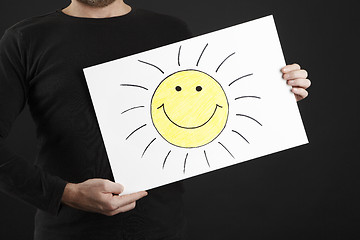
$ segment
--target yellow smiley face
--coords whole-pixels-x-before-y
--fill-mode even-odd
[[[214,78],[203,72],[196,70],[183,70],[175,73],[169,76],[162,81],[154,92],[151,103],[151,115],[154,126],[163,138],[175,146],[186,148],[192,148],[202,146],[214,140],[221,132],[224,128],[228,117],[228,102],[225,94],[220,84]]]

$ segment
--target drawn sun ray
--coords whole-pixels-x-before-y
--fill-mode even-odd
[[[181,47],[183,46],[180,45],[178,52],[178,66],[180,66],[180,57]]]
[[[233,100],[237,100],[245,98],[252,98],[261,99],[261,97],[257,96],[239,96],[241,97],[237,97]]]
[[[163,162],[162,168],[163,170],[167,159],[171,152],[171,151],[170,149],[166,156]]]
[[[204,155],[207,163],[209,167],[210,167],[210,166],[207,155],[205,149],[204,151]]]
[[[240,116],[248,118],[254,121],[260,125],[261,127],[262,125],[259,121],[254,118],[244,114],[236,114],[236,116]]]
[[[231,156],[231,157],[235,159],[235,158],[231,152],[220,142],[218,142]]]
[[[133,107],[132,107],[123,111],[123,112],[120,113],[123,114],[129,111],[140,108],[144,108],[146,106],[135,106]]]
[[[250,144],[248,140],[241,134],[235,130],[233,130],[231,131],[237,134],[249,144]]]
[[[149,147],[156,139],[155,137],[153,140],[152,138],[152,141],[147,145],[142,154],[142,158]]]
[[[248,77],[253,75],[253,73],[249,73],[251,74],[247,74],[238,78],[231,82],[228,86],[230,86],[234,83],[243,78]]]
[[[215,72],[219,72],[218,71],[223,64],[232,56],[236,53],[234,52],[232,53],[223,60],[217,68]]]
[[[145,124],[141,126],[132,131],[126,138],[125,140],[128,140],[130,136],[131,136],[137,131],[146,126],[148,124]]]
[[[151,63],[140,60],[137,60],[140,62],[151,66],[157,69],[163,74],[164,74],[164,71],[162,69],[155,65]]]
[[[201,58],[203,54],[204,53],[206,48],[207,48],[208,44],[208,42],[203,49],[200,55],[196,64],[196,66],[198,66]]]
[[[185,173],[186,166],[186,162],[188,157],[188,153],[186,153],[186,154],[183,167],[183,173]]]
[[[133,87],[141,88],[142,89],[147,90],[149,89],[145,87],[140,85],[130,84],[120,84],[120,86]]]

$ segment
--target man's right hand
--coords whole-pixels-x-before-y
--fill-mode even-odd
[[[100,213],[108,216],[112,216],[122,212],[125,212],[135,208],[136,201],[143,197],[147,196],[147,192],[145,191],[119,196],[120,193],[123,192],[124,187],[120,184],[104,179],[89,179],[89,180],[76,184],[72,183],[68,183],[65,188],[61,202],[71,207],[86,211]]]

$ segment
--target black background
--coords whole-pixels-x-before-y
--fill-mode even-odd
[[[171,1],[167,0],[130,0],[130,5],[176,16],[186,21],[195,36],[271,14],[274,15],[287,64],[296,62],[309,72],[309,77],[312,81],[309,98],[298,103],[299,105],[310,144],[267,156],[193,178],[185,180],[186,190],[185,201],[191,239],[360,239],[360,161],[358,152],[360,148],[359,72],[359,56],[358,41],[354,38],[359,35],[359,20],[355,18],[356,11],[355,1],[240,0],[224,0],[220,1],[198,0]],[[32,239],[34,208],[18,200],[4,194],[0,193],[0,239]],[[0,30],[1,36],[5,29],[25,18],[46,13],[66,6],[70,3],[65,0],[40,0],[34,1],[19,0],[2,2],[0,6]],[[36,155],[36,142],[34,124],[26,108],[13,126],[12,131],[7,140],[15,151],[32,162]]]

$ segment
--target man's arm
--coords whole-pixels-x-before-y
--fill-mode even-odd
[[[24,48],[22,45],[22,35],[12,29],[8,29],[0,41],[0,190],[10,195],[18,198],[38,208],[53,214],[57,213],[60,205],[61,195],[67,182],[56,176],[52,176],[15,153],[6,145],[5,141],[16,118],[23,109],[27,101],[29,87],[26,81],[26,56]]]
[[[19,156],[6,146],[5,140],[10,132],[11,126],[26,104],[29,90],[26,73],[26,48],[23,44],[21,33],[16,32],[15,30],[9,29],[0,40],[0,190],[12,196],[20,199],[40,209],[48,212],[52,214],[57,214],[60,208],[61,203],[86,211],[98,212],[108,215],[113,215],[117,213],[127,211],[133,208],[136,200],[147,195],[146,191],[122,196],[117,195],[122,192],[123,186],[104,179],[95,179],[76,184],[69,183],[57,176],[52,175],[42,170],[42,169]]]

